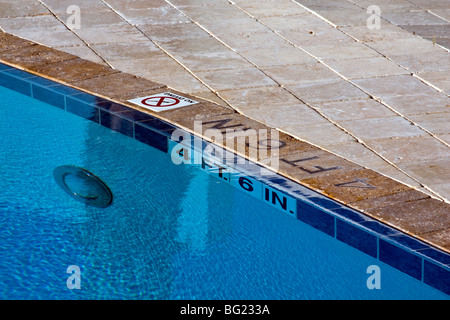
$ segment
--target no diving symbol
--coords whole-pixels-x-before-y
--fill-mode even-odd
[[[154,97],[150,97],[142,100],[141,103],[148,106],[153,107],[170,107],[178,104],[180,101],[179,99],[172,97],[161,96],[158,96]]]

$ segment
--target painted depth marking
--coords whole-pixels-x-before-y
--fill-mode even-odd
[[[178,143],[169,139],[169,154],[173,155],[176,154],[181,158],[183,163],[194,165],[200,163],[198,166],[209,174],[258,199],[276,208],[293,217],[296,217],[297,209],[297,204],[296,199],[253,178],[226,165],[219,159],[205,155],[195,150],[190,146],[183,145],[183,143]]]
[[[164,93],[143,97],[132,99],[128,101],[147,109],[158,112],[163,111],[169,110],[177,108],[191,105],[199,103],[199,102],[176,94],[168,92],[164,92]]]

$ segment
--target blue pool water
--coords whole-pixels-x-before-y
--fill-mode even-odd
[[[335,239],[224,183],[194,166],[173,164],[169,155],[97,124],[4,88],[0,87],[0,166],[0,299],[449,299],[447,295]],[[54,181],[53,169],[62,165],[76,165],[87,169],[102,179],[114,194],[113,204],[106,208],[90,207],[69,197]],[[366,269],[373,264],[380,268],[380,289],[368,289],[366,283],[369,276]],[[67,268],[72,265],[80,267],[80,289],[69,289]]]

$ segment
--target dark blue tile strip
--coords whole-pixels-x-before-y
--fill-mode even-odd
[[[425,283],[433,287],[450,295],[450,270],[446,270],[440,267],[435,264],[425,260],[424,263],[424,283]]]
[[[100,124],[115,131],[116,131],[133,138],[134,134],[134,123],[126,119],[121,118],[121,117],[103,110],[100,110]]]
[[[78,101],[66,96],[66,109],[67,111],[97,123],[99,123],[99,110],[98,108],[82,102]]]
[[[25,80],[19,79],[13,76],[5,74],[6,73],[0,73],[0,86],[6,87],[7,88],[18,92],[25,95],[31,96],[31,84]]]
[[[168,151],[168,137],[148,128],[140,125],[136,123],[135,126],[135,139],[140,141],[157,149],[163,152],[167,153]]]
[[[298,219],[327,234],[334,237],[335,233],[335,218],[329,214],[305,202],[301,201],[297,201],[297,217]]]
[[[450,255],[438,250],[378,222],[373,220],[354,210],[325,197],[312,195],[311,191],[304,191],[292,187],[289,194],[297,194],[297,218],[319,230],[374,257],[378,256],[379,260],[388,264],[440,290],[449,294],[450,264]],[[0,85],[35,98],[60,108],[66,107],[67,111],[93,121],[130,137],[134,135],[136,139],[164,152],[168,153],[168,138],[176,127],[153,116],[113,102],[80,91],[8,66],[0,63]],[[279,184],[289,186],[284,180],[274,176],[264,180],[267,184],[275,187]],[[193,137],[202,141],[202,151],[208,143],[199,138]],[[300,198],[306,198],[315,205],[305,202]],[[250,170],[256,174],[258,170]]]
[[[65,96],[61,94],[51,90],[32,84],[32,88],[33,98],[34,98],[57,107],[63,109],[65,108]]]
[[[361,229],[342,220],[337,219],[336,224],[336,238],[341,241],[377,259],[378,243],[377,237]]]
[[[379,239],[379,257],[380,261],[384,262],[415,278],[422,281],[422,259],[419,257],[401,248],[382,239]]]

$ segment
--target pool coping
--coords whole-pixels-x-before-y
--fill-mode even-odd
[[[276,131],[279,148],[272,148],[270,157],[262,158],[253,155],[250,150],[235,150],[205,135],[203,129],[215,129],[224,134],[228,128],[247,130],[275,130],[225,107],[204,99],[172,89],[162,84],[119,71],[0,31],[0,84],[74,113],[148,144],[164,152],[169,152],[169,141],[173,132],[179,128],[192,137],[192,149],[202,153],[209,142],[220,145],[224,151],[249,160],[262,168],[274,171],[273,175],[258,176],[251,167],[238,166],[238,171],[259,180],[262,184],[296,200],[296,218],[440,290],[450,294],[450,246],[446,237],[450,230],[450,204],[434,199],[419,191],[282,132]],[[161,112],[153,112],[131,103],[130,99],[163,93],[168,91],[199,102],[190,106]],[[276,157],[280,160],[277,168],[271,168],[271,157]],[[195,136],[202,140],[199,150],[194,147]],[[258,138],[257,144],[267,146],[268,139]],[[117,120],[122,124],[115,127],[111,119]],[[203,121],[200,130],[194,121]]]

